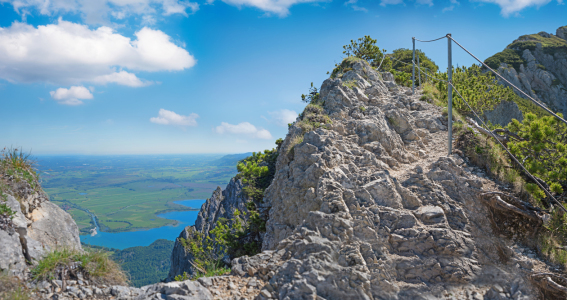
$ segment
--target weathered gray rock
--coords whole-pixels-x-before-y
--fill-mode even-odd
[[[479,196],[487,186],[496,184],[463,169],[464,160],[458,156],[446,157],[446,130],[439,108],[419,101],[419,96],[407,95],[404,89],[385,90],[366,101],[341,83],[345,76],[340,79],[327,79],[321,89],[321,96],[325,101],[325,108],[334,123],[328,128],[321,128],[304,134],[302,143],[294,145],[290,142],[302,131],[292,126],[281,148],[274,180],[266,192],[264,200],[271,209],[263,242],[263,252],[255,256],[235,258],[231,263],[234,276],[254,276],[270,282],[262,287],[256,299],[440,299],[449,294],[458,299],[498,299],[504,291],[511,291],[505,297],[512,299],[532,299],[538,293],[525,276],[522,266],[527,257],[510,254],[510,260],[519,263],[501,264],[493,243],[501,243],[486,220],[488,212],[479,202]],[[359,73],[359,77],[351,74],[348,78],[361,81],[365,74]],[[363,113],[357,108],[364,104],[366,109]]]
[[[163,299],[182,300],[206,300],[213,299],[212,294],[197,281],[186,280],[188,281],[161,283],[148,286],[142,287],[142,294],[134,299],[141,300],[152,299],[159,300]]]
[[[42,203],[40,207],[34,210],[31,214],[31,225],[28,229],[28,235],[33,239],[45,245],[52,247],[66,247],[79,250],[82,249],[81,247],[78,227],[75,222],[69,214],[51,202],[47,201]]]
[[[521,64],[518,70],[503,63],[498,69],[499,73],[513,84],[537,100],[542,102],[553,110],[566,114],[567,112],[567,54],[563,51],[558,51],[551,53],[543,48],[542,43],[537,43],[534,50],[524,49],[521,55],[527,64]],[[566,26],[556,29],[557,37],[565,39]],[[541,31],[539,35],[544,38],[556,38],[555,36]],[[516,94],[525,98],[519,91],[515,90]],[[501,84],[508,85],[506,82],[500,81]],[[564,45],[567,46],[567,41]]]
[[[12,273],[9,275],[14,275],[21,276],[27,267],[25,261],[19,237],[19,234],[14,231],[10,232],[4,230],[0,230],[0,271]]]
[[[519,121],[523,121],[523,116],[518,106],[515,102],[509,101],[501,101],[494,109],[487,111],[483,112],[483,121],[487,122],[489,121],[495,125],[506,126],[514,119]]]
[[[0,237],[3,250],[0,256],[0,272],[6,271],[23,278],[29,268],[29,264],[34,264],[48,252],[57,247],[65,247],[82,250],[80,242],[78,227],[70,215],[54,204],[49,201],[47,195],[39,188],[32,188],[27,181],[15,181],[7,180],[8,184],[2,187],[7,189],[1,192],[7,197],[5,203],[14,213],[10,226],[6,228],[0,227]],[[0,201],[4,201],[1,197]]]

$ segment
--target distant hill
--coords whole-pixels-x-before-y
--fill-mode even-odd
[[[220,166],[234,166],[236,167],[237,162],[247,157],[252,155],[252,152],[246,152],[248,153],[234,154],[226,155],[217,160],[213,161],[211,165]]]
[[[112,252],[111,258],[121,265],[122,269],[129,274],[132,286],[139,287],[159,282],[163,279],[167,277],[171,262],[171,255],[174,245],[173,241],[162,239],[158,239],[148,246],[139,246],[127,248],[122,250],[97,246],[83,244],[84,249],[92,248],[95,249],[102,249],[106,251]]]
[[[543,102],[552,110],[567,114],[567,69],[564,64],[567,59],[567,25],[557,29],[555,35],[547,32],[540,32],[536,34],[530,34],[521,36],[510,44],[502,51],[486,59],[484,63],[496,70],[509,81],[532,97]],[[519,96],[524,97],[519,92],[515,91]]]

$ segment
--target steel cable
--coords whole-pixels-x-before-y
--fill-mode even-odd
[[[425,41],[414,38],[416,41],[423,42],[432,42],[440,40],[447,37],[448,36],[443,36],[441,37],[433,40],[429,40]]]
[[[448,37],[466,52],[479,62],[504,81],[524,95],[538,106],[543,109],[547,112],[563,122],[563,123],[567,124],[567,121],[562,118],[549,109],[539,102],[526,93],[525,92],[514,85],[513,84],[491,68],[465,48],[450,36],[448,36]]]
[[[529,172],[508,149],[495,135],[489,128],[485,123],[477,114],[468,103],[452,83],[449,83],[454,91],[460,96],[463,101],[485,128],[491,135],[505,150],[516,163],[521,166],[522,169],[546,194],[549,197],[557,204],[561,207],[563,211],[567,213],[567,209],[557,200],[553,197],[549,191]],[[451,122],[453,120],[448,120]]]

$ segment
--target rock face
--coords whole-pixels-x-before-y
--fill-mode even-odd
[[[504,127],[508,125],[513,119],[517,119],[519,122],[523,121],[523,116],[518,106],[515,102],[511,101],[502,101],[493,109],[488,111],[484,111],[483,116],[485,122],[490,121],[493,125],[497,124]]]
[[[503,62],[498,69],[499,73],[512,83],[537,100],[541,101],[553,110],[566,114],[567,110],[567,26],[557,29],[556,35],[543,32],[532,35],[522,36],[507,47],[507,49],[515,50],[521,57],[524,63],[520,64],[517,68]],[[525,98],[522,94],[515,90],[517,94]],[[502,84],[507,85],[502,80]]]
[[[447,156],[447,127],[440,108],[419,100],[421,95],[416,95],[379,75],[366,62],[355,62],[350,70],[336,79],[326,79],[320,90],[323,108],[333,122],[313,131],[303,132],[299,123],[293,124],[280,148],[274,180],[266,191],[261,209],[268,212],[266,231],[263,236],[262,252],[251,257],[243,256],[232,260],[232,275],[219,277],[228,282],[239,282],[250,279],[259,284],[242,289],[228,283],[226,294],[219,295],[220,279],[200,281],[218,299],[241,299],[243,290],[259,299],[538,299],[539,293],[530,278],[534,270],[551,270],[545,264],[513,240],[497,233],[489,220],[491,213],[480,201],[483,192],[505,189],[491,180],[478,168],[469,166],[466,159],[458,155]],[[224,192],[218,189],[202,208],[196,225],[185,229],[181,236],[187,236],[194,230],[210,231],[211,221],[220,215],[230,217],[230,203],[241,209],[245,202],[240,193],[241,185],[233,180]],[[185,269],[173,265],[189,258],[178,244],[172,257],[172,277]]]
[[[9,177],[0,178],[6,181],[2,193],[5,197],[5,204],[15,213],[11,221],[5,226],[0,226],[0,266],[0,271],[9,273],[23,278],[28,269],[29,265],[26,261],[33,264],[49,251],[58,247],[63,247],[75,249],[81,249],[78,227],[70,215],[48,200],[47,195],[39,188],[33,189],[28,182],[12,182]]]
[[[232,178],[224,191],[219,187],[215,190],[210,198],[203,204],[196,220],[194,226],[186,226],[175,243],[171,258],[171,265],[169,274],[166,281],[173,281],[176,275],[181,275],[186,271],[189,275],[194,274],[195,270],[190,261],[193,259],[190,253],[188,253],[180,242],[179,238],[187,239],[196,231],[207,234],[216,226],[216,222],[221,218],[229,220],[233,218],[234,213],[237,209],[242,212],[247,212],[246,204],[247,200],[246,196],[242,193],[242,181]]]

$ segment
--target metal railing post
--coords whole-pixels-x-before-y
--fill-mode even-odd
[[[421,87],[421,72],[420,63],[419,54],[418,52],[417,59],[418,73],[419,87]]]
[[[452,44],[451,35],[450,33],[446,35],[449,37],[448,39],[448,156],[450,156],[452,152],[452,87]]]
[[[415,37],[412,37],[413,49],[412,64],[413,68],[412,71],[412,94],[415,94]]]

